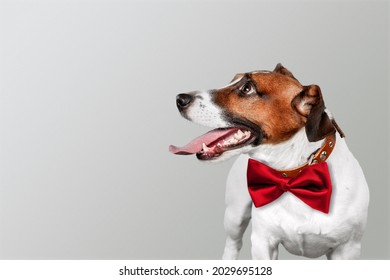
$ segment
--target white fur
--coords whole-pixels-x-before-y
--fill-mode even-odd
[[[191,105],[186,112],[186,118],[198,124],[214,128],[222,127],[226,127],[227,125],[226,121],[222,119],[222,110],[216,105],[211,101],[210,91],[199,91],[194,94],[195,98]]]
[[[344,139],[337,136],[336,146],[327,161],[331,177],[333,189],[329,214],[325,214],[311,208],[290,193],[285,193],[277,200],[265,206],[257,208],[253,207],[247,188],[246,173],[248,155],[242,155],[237,159],[228,176],[226,198],[225,227],[228,235],[223,256],[224,259],[236,259],[242,244],[242,237],[251,217],[252,219],[252,255],[254,259],[276,259],[278,255],[278,245],[282,244],[290,253],[308,257],[317,257],[326,254],[329,259],[359,259],[360,253],[361,240],[366,223],[369,195],[368,187],[360,166],[349,150]],[[248,153],[252,158],[263,162],[276,169],[292,168],[304,163],[309,155],[322,145],[322,141],[311,143],[306,138],[304,128],[286,142],[276,145],[262,145]]]

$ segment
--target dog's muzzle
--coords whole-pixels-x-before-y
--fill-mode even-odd
[[[181,115],[185,118],[191,121],[205,126],[217,128],[210,131],[194,139],[186,145],[181,147],[171,145],[168,150],[174,154],[185,155],[196,154],[197,158],[201,160],[210,160],[218,158],[224,153],[231,150],[236,150],[254,143],[259,137],[255,130],[249,126],[234,121],[230,122],[225,119],[225,112],[213,103],[211,95],[213,91],[195,91],[187,93],[181,93],[176,96],[176,105]]]

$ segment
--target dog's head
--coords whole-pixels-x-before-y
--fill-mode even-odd
[[[316,85],[302,86],[289,70],[278,64],[273,71],[256,71],[236,75],[230,83],[223,88],[205,91],[198,91],[177,95],[176,101],[178,109],[183,117],[193,122],[210,127],[215,129],[197,138],[182,148],[170,146],[170,152],[177,154],[196,154],[199,160],[211,160],[224,159],[237,154],[248,152],[255,147],[264,143],[271,144],[276,144],[287,140],[299,130],[305,127],[308,140],[312,142],[320,140],[335,132],[335,123],[325,111],[325,106],[320,88]]]

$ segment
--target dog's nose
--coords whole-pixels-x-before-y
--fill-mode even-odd
[[[178,94],[176,98],[176,103],[179,110],[181,111],[185,109],[190,105],[194,98],[193,95],[187,94]]]

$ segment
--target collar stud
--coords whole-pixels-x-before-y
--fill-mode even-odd
[[[326,151],[322,151],[320,155],[320,157],[321,161],[325,161],[327,157],[327,155]]]

